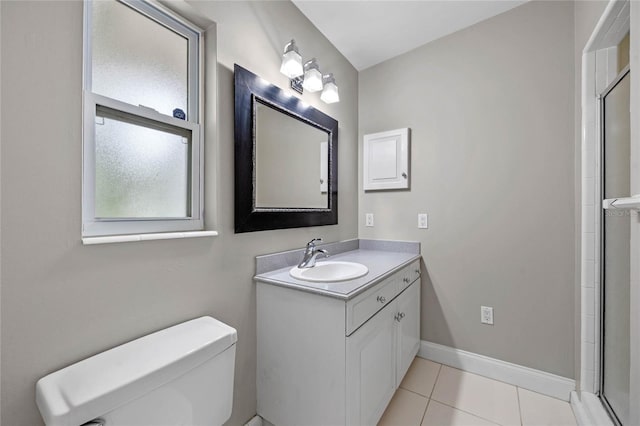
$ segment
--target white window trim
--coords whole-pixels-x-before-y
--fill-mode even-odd
[[[192,238],[211,237],[218,236],[218,231],[195,231],[191,232],[170,232],[154,234],[141,234],[119,235],[83,238],[83,245],[89,245],[106,244],[128,242],[145,241],[158,240],[177,239]]]
[[[203,89],[204,39],[203,31],[194,25],[188,25],[183,19],[157,4],[138,0],[117,0],[189,39],[188,52],[190,60],[188,74],[188,103],[187,120],[181,120],[142,106],[136,106],[91,92],[91,1],[85,0],[84,21],[83,127],[83,201],[82,212],[83,222],[82,233],[83,241],[89,238],[129,235],[133,237],[140,234],[175,233],[194,231],[202,231],[204,227],[204,144],[201,126],[203,108],[201,102]],[[189,130],[192,134],[191,144],[191,190],[189,196],[191,216],[186,218],[167,218],[95,219],[95,121],[97,104],[99,105],[156,122]],[[126,241],[139,241],[139,238],[126,239]]]

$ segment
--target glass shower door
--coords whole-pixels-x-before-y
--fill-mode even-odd
[[[620,425],[629,425],[630,347],[630,243],[631,210],[627,207],[634,201],[630,194],[630,74],[628,68],[615,80],[603,94],[602,103],[603,183],[602,251],[601,334],[601,378],[600,395],[607,408]]]

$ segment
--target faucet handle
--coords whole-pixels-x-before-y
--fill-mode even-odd
[[[313,239],[307,243],[307,248],[310,248],[315,247],[315,243],[318,242],[322,242],[322,238],[315,238]]]

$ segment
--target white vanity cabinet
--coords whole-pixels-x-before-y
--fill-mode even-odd
[[[347,338],[347,425],[373,425],[377,423],[419,349],[419,316],[420,282],[416,280],[394,300]]]
[[[257,378],[258,414],[275,425],[376,425],[418,351],[420,338],[420,281],[419,261],[414,261],[351,299],[341,299],[259,282],[257,292]]]
[[[397,310],[401,317],[398,324],[397,333],[397,339],[398,359],[396,365],[396,378],[403,378],[410,366],[419,349],[420,343],[420,286],[413,284],[399,296],[397,302]],[[399,380],[395,385],[400,386]]]

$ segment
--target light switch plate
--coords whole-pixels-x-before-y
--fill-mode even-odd
[[[428,215],[425,213],[419,213],[418,216],[418,228],[425,229],[429,228],[428,227]]]

